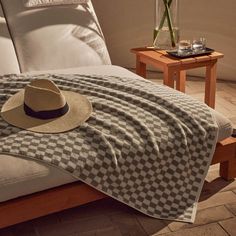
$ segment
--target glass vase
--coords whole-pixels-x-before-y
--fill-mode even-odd
[[[178,28],[179,20],[179,14],[178,16],[179,10],[179,1],[177,0],[155,0],[155,22],[154,35],[153,46],[158,49],[164,50],[168,50],[175,49],[179,40],[179,26]]]

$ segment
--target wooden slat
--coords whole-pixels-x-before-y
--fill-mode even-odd
[[[173,59],[168,57],[164,55],[160,55],[162,56],[159,56],[158,60],[161,60],[161,62],[166,64],[168,66],[173,66],[180,65],[181,64],[179,60]]]
[[[184,64],[182,63],[179,69],[182,70],[194,69],[195,68],[206,67],[206,66],[211,64],[212,61],[210,59],[209,61],[205,61],[197,62],[195,60],[195,63],[188,63]]]
[[[213,157],[212,164],[214,164],[224,162],[228,160],[236,158],[236,138],[231,137],[222,141],[217,144],[215,152]]]
[[[167,57],[165,52],[163,51],[152,50],[144,48],[135,48],[130,50],[131,52],[137,54],[135,55],[140,55],[141,57],[145,57],[146,61],[150,61],[154,62],[158,64],[158,63],[170,65],[179,65],[180,63],[181,62],[177,59],[173,59],[169,57]]]
[[[157,52],[162,55],[166,56],[170,55],[164,50],[154,50]]]
[[[172,65],[178,65],[180,64],[179,60],[174,60],[170,58],[165,56],[166,55],[163,55],[157,51],[148,51],[144,52],[141,52],[140,54],[149,58],[149,59],[157,61],[157,60],[162,63],[167,65],[171,64]]]
[[[214,52],[209,55],[211,58],[212,59],[217,59],[225,57],[224,56],[224,54],[218,52]]]
[[[210,58],[209,55],[204,55],[206,56],[201,56],[195,57],[197,63],[198,62],[199,62],[211,60],[211,56]]]
[[[15,224],[36,218],[42,216],[77,206],[93,201],[101,199],[107,197],[106,195],[100,192],[81,182],[77,182],[75,183],[69,184],[26,196],[22,197],[2,203],[0,203],[0,228],[6,227]]]
[[[232,137],[230,137],[228,138],[223,140],[218,143],[217,145],[220,146],[234,145],[236,141],[236,138]]]
[[[130,52],[135,53],[137,54],[138,52],[147,51],[153,51],[154,49],[153,48],[145,47],[142,47],[138,48],[134,48],[130,49]]]
[[[195,58],[184,58],[186,59],[182,59],[180,60],[181,64],[188,64],[195,63],[196,62]]]

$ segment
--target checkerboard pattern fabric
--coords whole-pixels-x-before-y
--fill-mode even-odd
[[[164,219],[193,222],[196,212],[196,207],[200,192],[214,152],[218,129],[209,109],[206,105],[186,95],[165,86],[160,86],[143,79],[122,78],[109,76],[61,75],[52,75],[47,74],[38,76],[17,75],[9,75],[0,77],[0,107],[12,95],[25,87],[27,83],[37,78],[47,78],[53,80],[61,90],[70,90],[87,96],[93,105],[93,114],[83,125],[69,132],[56,134],[42,134],[28,131],[9,125],[0,117],[0,152],[22,157],[22,156],[41,161],[63,169],[69,172],[80,180],[116,199],[152,217]]]

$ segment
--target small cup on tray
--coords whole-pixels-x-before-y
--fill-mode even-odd
[[[178,44],[178,55],[187,55],[191,53],[192,53],[192,45],[190,41],[191,40],[180,40]]]
[[[193,53],[195,53],[204,52],[206,49],[206,39],[204,37],[200,37],[200,38],[193,39],[192,46]]]

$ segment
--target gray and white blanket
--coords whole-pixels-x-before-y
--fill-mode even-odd
[[[36,133],[19,129],[8,124],[0,118],[0,152],[31,158],[50,164],[67,171],[80,180],[116,199],[150,216],[163,219],[172,219],[182,221],[193,222],[196,214],[196,206],[214,150],[218,130],[210,111],[207,106],[179,92],[164,86],[159,86],[143,79],[120,78],[107,76],[63,75],[47,75],[27,76],[7,75],[0,78],[0,107],[12,95],[32,80],[40,77],[52,79],[62,90],[69,90],[78,92],[87,96],[93,105],[93,114],[83,125],[69,132],[56,134],[46,134]]]

